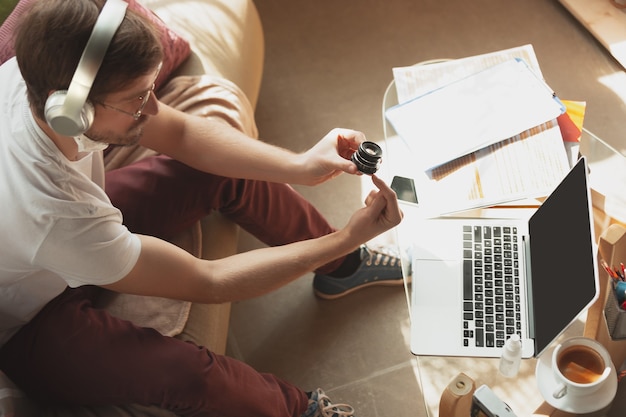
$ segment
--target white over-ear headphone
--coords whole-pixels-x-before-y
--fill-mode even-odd
[[[92,103],[87,100],[89,93],[110,43],[113,37],[123,20],[128,3],[122,0],[107,0],[100,13],[79,62],[68,89],[56,91],[49,96],[45,105],[45,117],[48,124],[56,133],[66,136],[78,136],[88,130],[94,119],[94,109]]]

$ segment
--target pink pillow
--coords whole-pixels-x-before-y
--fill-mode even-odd
[[[163,65],[158,78],[155,84],[155,88],[158,89],[190,54],[190,46],[188,42],[166,26],[165,24],[159,17],[136,0],[127,0],[129,4],[129,8],[149,18],[158,28],[161,34],[161,42],[163,47],[164,55]],[[0,27],[0,65],[15,55],[13,37],[13,33],[20,17],[33,3],[39,0],[20,0],[12,12]]]

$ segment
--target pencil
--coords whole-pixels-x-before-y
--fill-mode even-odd
[[[609,275],[612,278],[617,278],[614,272],[604,260],[601,260],[602,265],[605,270]]]

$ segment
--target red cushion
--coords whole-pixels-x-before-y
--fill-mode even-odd
[[[164,55],[163,65],[160,73],[155,85],[157,89],[168,79],[171,74],[190,54],[190,46],[188,42],[166,26],[162,20],[151,11],[135,0],[127,0],[129,4],[129,8],[148,17],[159,29],[161,34],[161,42],[163,47]],[[13,33],[21,15],[25,11],[37,0],[20,0],[12,12],[0,27],[0,65],[15,55],[13,37]]]

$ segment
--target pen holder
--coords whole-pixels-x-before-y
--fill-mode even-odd
[[[622,281],[617,283],[607,298],[604,311],[610,336],[613,340],[626,339],[626,311],[621,307],[623,300],[617,294],[623,294],[626,287],[626,282]]]

